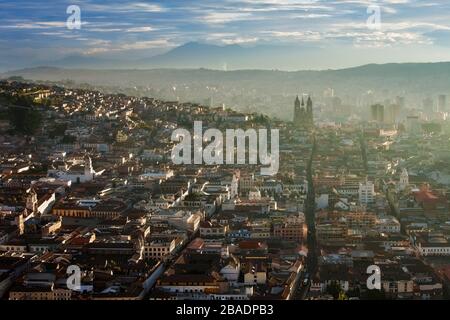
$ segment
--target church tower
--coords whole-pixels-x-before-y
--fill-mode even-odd
[[[313,105],[312,100],[309,96],[306,104],[306,108],[303,96],[301,102],[300,101],[298,96],[297,95],[294,105],[294,125],[298,128],[303,130],[312,128],[314,126],[313,119]]]
[[[296,96],[295,105],[295,109],[298,110],[300,109],[300,101],[298,95]]]
[[[26,200],[26,210],[27,208],[29,212],[34,213],[37,211],[37,206],[38,200],[36,191],[32,188],[31,189],[28,194]]]
[[[299,123],[300,119],[301,108],[300,101],[298,95],[297,96],[294,105],[294,124],[295,124]]]
[[[89,181],[93,180],[95,171],[94,171],[92,163],[92,160],[87,154],[84,159],[84,171],[85,181]]]
[[[312,127],[314,126],[313,113],[313,105],[311,97],[309,95],[307,102],[307,108],[306,113],[307,111],[307,116],[308,126]]]
[[[403,169],[400,175],[399,188],[400,191],[404,191],[409,185],[409,175],[406,168],[403,168]]]

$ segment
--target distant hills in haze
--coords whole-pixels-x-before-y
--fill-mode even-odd
[[[152,61],[158,65],[168,65],[173,68],[133,69],[96,69],[88,67],[80,68],[41,67],[21,69],[0,74],[4,78],[17,76],[36,81],[66,82],[70,80],[75,85],[86,84],[111,88],[113,92],[120,92],[150,96],[166,100],[176,100],[203,103],[213,102],[215,106],[223,104],[243,110],[262,110],[266,113],[278,115],[280,111],[284,118],[291,118],[293,95],[306,93],[319,98],[327,88],[333,88],[336,95],[348,104],[357,105],[360,99],[367,99],[367,95],[372,95],[373,102],[380,102],[400,96],[405,97],[408,105],[414,107],[421,107],[425,98],[430,97],[437,101],[437,96],[443,94],[450,96],[450,62],[432,63],[411,63],[371,64],[345,69],[316,71],[242,70],[225,71],[193,67],[198,59],[212,62],[223,54],[229,57],[238,56],[247,49],[236,46],[228,46],[224,54],[219,48],[213,47],[214,54],[208,58],[211,49],[208,45],[204,47],[194,44],[189,44],[183,47],[175,49],[165,54],[153,57]],[[184,58],[183,67],[187,61],[192,61],[193,68],[178,68],[176,61],[181,54]],[[201,54],[202,50],[209,54]]]
[[[242,46],[237,44],[223,45],[217,45],[194,42],[190,42],[174,48],[162,54],[154,55],[142,58],[133,58],[124,56],[122,59],[116,58],[106,57],[99,55],[71,55],[59,60],[41,60],[38,65],[69,68],[119,69],[142,69],[165,68],[204,68],[220,70],[259,69],[279,69],[283,70],[302,69],[307,66],[307,61],[317,57],[317,50],[307,46],[279,45],[267,45],[261,44],[254,46]]]
[[[153,69],[105,69],[101,70],[88,68],[78,69],[70,69],[55,67],[41,67],[21,69],[0,74],[4,78],[14,76],[20,76],[26,79],[56,81],[71,80],[78,83],[86,83],[95,85],[114,86],[161,86],[183,84],[208,85],[236,85],[243,84],[255,88],[261,88],[267,86],[274,90],[281,90],[286,93],[302,88],[306,92],[313,92],[321,88],[331,87],[342,92],[369,90],[381,90],[396,91],[400,94],[409,92],[414,93],[432,94],[437,93],[450,94],[450,62],[433,63],[372,64],[351,68],[335,70],[311,71],[295,71],[291,72],[274,70],[236,70],[232,71],[212,70],[203,68],[195,69],[167,69],[163,68]],[[168,61],[178,55],[177,51],[154,58]]]
[[[224,71],[247,70],[291,70],[324,70],[322,74],[332,75],[337,73],[341,75],[358,76],[367,76],[367,73],[371,73],[375,76],[383,75],[390,76],[428,76],[432,73],[440,74],[449,72],[449,67],[447,63],[392,63],[381,65],[377,64],[365,65],[365,61],[378,61],[369,57],[359,59],[365,53],[355,48],[351,57],[347,53],[340,50],[334,50],[333,56],[329,56],[329,50],[323,50],[313,45],[284,45],[260,44],[253,46],[243,46],[238,44],[222,45],[217,45],[194,42],[190,42],[174,48],[164,53],[141,58],[135,58],[123,56],[119,59],[110,56],[74,54],[58,60],[39,61],[40,66],[64,68],[69,69],[94,69],[107,70],[111,69],[130,70],[137,69],[141,70],[154,69],[207,69]],[[348,66],[350,63],[364,66],[351,68],[333,67],[334,71],[327,67],[321,67],[312,68],[313,65]],[[26,71],[37,66],[31,66],[21,71]],[[20,69],[9,65],[9,69]],[[11,71],[6,74],[12,74],[18,71]],[[290,75],[296,75],[295,71]]]
[[[311,47],[304,46],[300,47],[286,45],[282,46],[264,45],[260,45],[248,47],[235,44],[221,46],[194,42],[190,42],[175,48],[165,53],[145,59],[141,59],[133,63],[137,68],[203,68],[219,70],[263,69],[271,69],[290,70],[294,67],[300,69],[306,67],[306,62],[314,56],[314,52]]]

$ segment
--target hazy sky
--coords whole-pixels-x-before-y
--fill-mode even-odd
[[[74,55],[135,59],[160,53],[187,42],[193,41],[225,45],[238,44],[245,46],[270,45],[294,45],[301,47],[316,48],[330,57],[330,61],[324,64],[317,59],[310,62],[310,68],[341,67],[344,55],[348,65],[368,62],[415,61],[450,61],[450,0],[335,0],[221,0],[107,1],[82,0],[60,1],[20,0],[10,1],[0,0],[0,69],[8,69],[13,66],[39,64]],[[81,29],[69,30],[66,25],[67,15],[66,10],[69,5],[78,5],[81,10]],[[370,29],[366,22],[370,15],[367,8],[377,4],[381,9],[381,29]],[[341,55],[341,60],[333,64],[333,55]]]

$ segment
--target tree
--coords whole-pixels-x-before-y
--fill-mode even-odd
[[[348,296],[346,294],[342,289],[340,293],[339,292],[338,300],[348,300]]]
[[[428,134],[432,134],[433,133],[438,134],[442,132],[442,128],[441,124],[437,123],[427,123],[422,125],[422,129]]]
[[[331,282],[328,286],[327,284],[326,293],[332,295],[335,300],[337,300],[340,296],[343,291],[339,283],[335,281],[331,281]]]
[[[270,120],[269,117],[262,114],[258,115],[257,114],[254,118],[254,122],[257,124],[267,126],[270,124]]]
[[[77,138],[71,135],[64,135],[63,140],[62,138],[61,143],[66,144],[71,144],[76,142]]]
[[[31,135],[36,132],[36,131],[40,126],[42,121],[42,117],[41,113],[37,110],[29,107],[12,106],[8,108],[8,118],[15,131],[27,135]]]
[[[359,298],[361,294],[359,287],[355,287],[354,289],[351,289],[347,292],[347,296],[350,297],[357,297]]]
[[[367,290],[366,295],[366,299],[371,300],[385,300],[386,298],[386,296],[384,288],[381,288],[381,290],[375,290],[377,289],[371,290]]]
[[[58,136],[64,136],[64,134],[67,129],[67,125],[66,123],[63,123],[59,124],[55,124],[53,128],[50,130],[49,130],[48,134],[50,138],[54,138]]]

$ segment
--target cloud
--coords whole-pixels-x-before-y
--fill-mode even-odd
[[[125,3],[125,1],[122,3],[114,3],[96,4],[90,3],[81,6],[82,10],[84,9],[89,11],[96,12],[106,12],[125,13],[138,12],[143,13],[156,12],[156,13],[160,12],[164,12],[168,11],[168,9],[158,4],[154,4],[142,2],[137,2]]]
[[[222,39],[222,41],[223,43],[228,45],[235,44],[243,44],[254,43],[258,41],[260,39],[257,37],[253,37],[249,38],[243,37],[238,37],[236,38],[226,39]]]
[[[113,43],[110,41],[97,40],[89,43],[90,48],[83,52],[86,55],[93,55],[101,53],[110,52],[124,51],[137,50],[142,50],[156,48],[162,48],[160,47],[169,48],[176,46],[167,39],[156,39],[154,40],[138,41],[130,43]]]
[[[319,41],[323,39],[323,35],[319,32],[315,31],[265,31],[261,33],[267,35],[271,37],[279,39],[284,39],[300,41],[304,41],[308,42],[313,41]]]
[[[448,17],[450,2],[442,0],[427,1],[419,0],[201,0],[154,0],[150,1],[102,0],[78,0],[73,2],[81,7],[82,30],[66,30],[66,8],[70,1],[50,3],[40,0],[22,0],[17,2],[0,2],[0,42],[17,51],[31,52],[29,48],[39,48],[42,56],[47,49],[47,56],[52,56],[58,47],[65,47],[67,52],[83,52],[92,54],[124,51],[130,57],[134,52],[159,48],[163,50],[191,41],[225,44],[267,44],[312,42],[322,47],[337,45],[347,49],[363,46],[385,46],[396,47],[406,58],[410,53],[410,45],[418,45],[430,51],[449,42],[450,21]],[[367,7],[377,3],[381,8],[381,30],[368,30],[366,23],[368,18]]]
[[[206,14],[206,15],[202,17],[203,21],[204,22],[208,24],[221,24],[238,21],[248,20],[252,20],[256,19],[251,13],[235,12],[211,12]]]
[[[135,27],[127,29],[126,32],[138,33],[141,32],[150,32],[155,30],[155,28],[148,26],[144,26],[140,27]]]
[[[9,29],[43,29],[62,28],[66,28],[66,21],[43,21],[33,22],[29,21],[31,22],[21,22],[13,24],[5,25],[1,25],[0,28]]]

